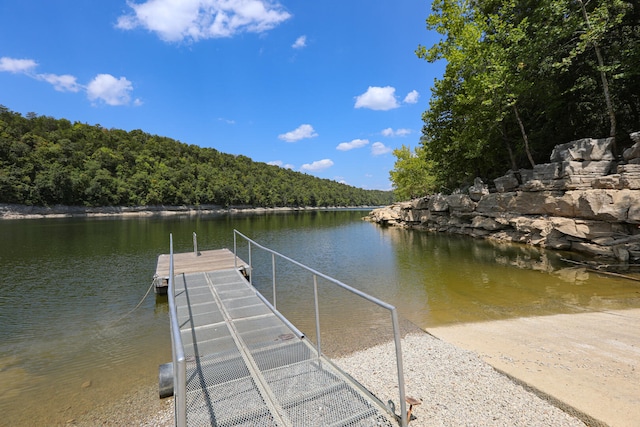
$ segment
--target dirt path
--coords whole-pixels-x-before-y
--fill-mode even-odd
[[[426,331],[441,339],[477,353],[487,362],[498,369],[592,418],[588,424],[605,424],[611,426],[640,426],[640,309],[633,309],[577,314],[566,314],[431,328]]]

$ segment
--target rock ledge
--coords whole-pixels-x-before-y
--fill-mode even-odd
[[[635,144],[624,152],[623,161],[617,165],[611,152],[611,139],[583,139],[556,146],[552,153],[550,163],[537,165],[531,170],[510,171],[504,176],[494,180],[495,190],[489,192],[489,186],[477,178],[468,191],[449,195],[437,194],[373,210],[365,219],[377,224],[460,234],[483,238],[522,243],[558,250],[569,250],[612,258],[625,262],[640,260],[640,131],[630,134]]]

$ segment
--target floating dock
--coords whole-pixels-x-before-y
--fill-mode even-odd
[[[174,258],[174,274],[186,274],[209,271],[213,271],[229,269],[239,269],[243,272],[247,272],[248,264],[238,258],[228,249],[206,250],[205,251],[173,254]],[[157,294],[167,294],[168,282],[170,271],[170,254],[163,254],[158,257],[155,276],[154,275],[155,290]]]
[[[176,425],[201,426],[360,426],[396,426],[405,421],[404,417],[396,417],[373,395],[340,370],[279,313],[251,284],[246,274],[250,266],[236,258],[232,251],[224,250],[163,255],[158,258],[157,277],[170,277],[170,259],[173,255],[174,298],[169,293],[171,321],[179,330],[179,338],[172,329],[174,393],[176,401]]]

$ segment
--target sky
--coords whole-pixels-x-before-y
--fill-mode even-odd
[[[408,0],[90,0],[0,0],[0,105],[24,115],[28,113],[130,131],[135,129],[263,162],[366,189],[391,190],[389,175],[395,161],[392,151],[404,145],[414,148],[420,140],[423,112],[427,110],[433,81],[443,75],[444,63],[429,64],[413,53],[419,44],[429,47],[438,41],[438,35],[426,29],[425,21],[430,11],[430,1]]]

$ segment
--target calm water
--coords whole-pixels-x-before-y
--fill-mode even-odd
[[[361,221],[362,210],[229,216],[116,219],[64,219],[0,221],[0,385],[0,425],[59,425],[91,409],[97,401],[117,400],[136,387],[157,383],[157,366],[171,359],[166,300],[150,295],[136,311],[131,311],[148,290],[159,253],[168,253],[168,235],[173,232],[176,253],[192,251],[192,232],[197,232],[200,250],[232,247],[234,227],[262,244],[395,305],[403,317],[424,328],[448,323],[640,306],[640,287],[636,282],[597,275],[566,265],[560,258],[563,254],[514,245],[498,245],[476,240],[386,228]],[[376,334],[385,322],[381,314],[321,281],[323,341],[350,341],[346,325],[355,325],[358,334]],[[311,278],[293,268],[279,263],[275,266],[282,283],[277,292],[278,306],[300,329],[313,337],[313,325],[309,319]],[[254,275],[254,284],[271,299],[270,271]],[[258,252],[253,254],[255,265],[270,264],[271,260]]]

